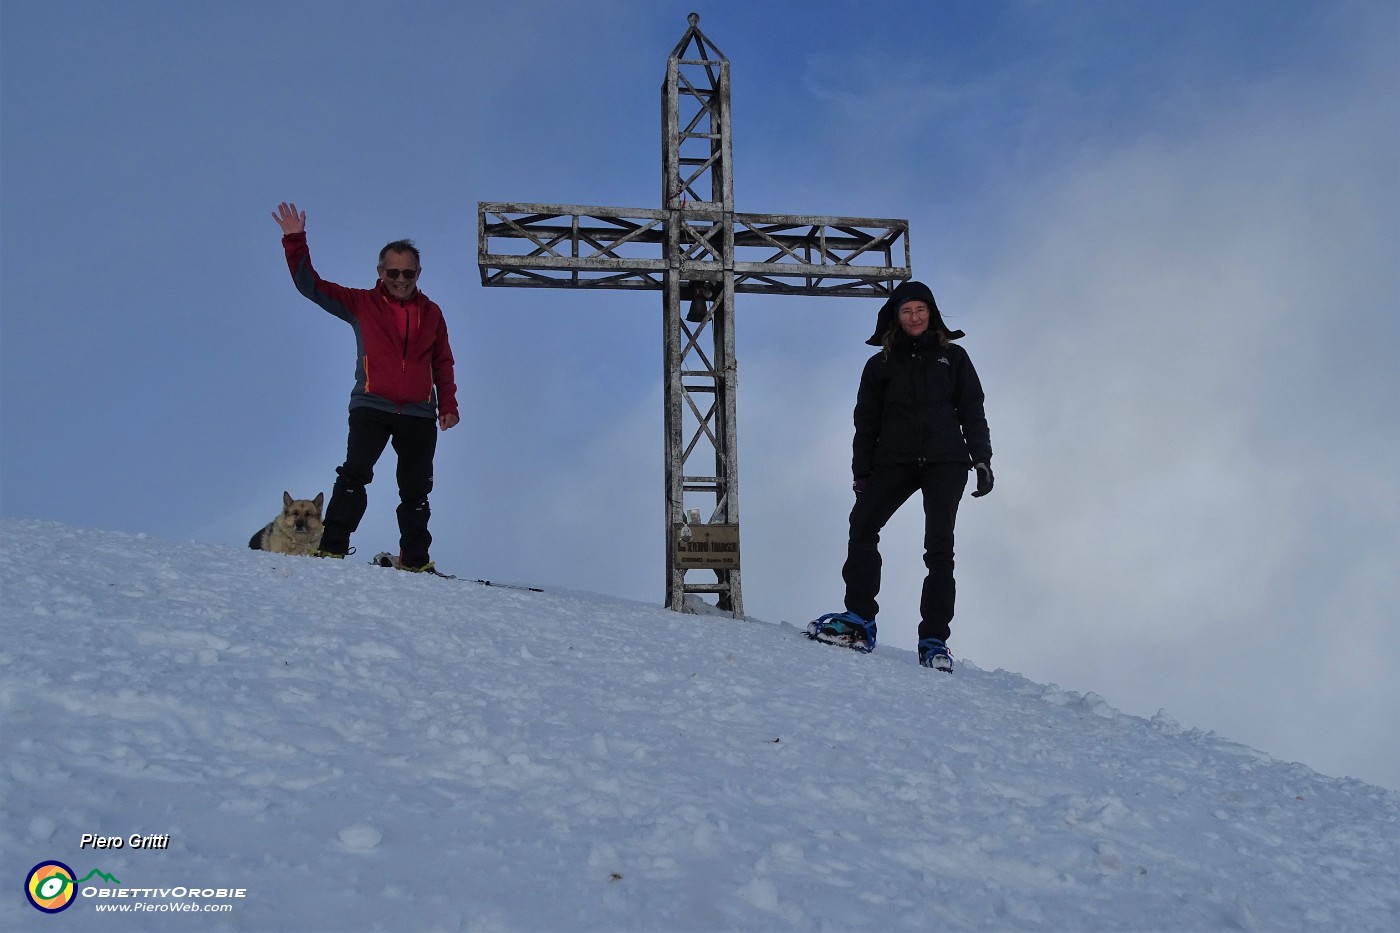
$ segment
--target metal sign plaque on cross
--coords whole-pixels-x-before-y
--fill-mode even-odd
[[[896,283],[910,276],[908,220],[796,215],[736,213],[733,197],[729,61],[698,28],[699,16],[691,13],[688,30],[668,58],[662,108],[663,207],[658,210],[549,204],[482,202],[478,205],[479,268],[485,286],[656,290],[663,294],[665,358],[666,534],[666,605],[676,611],[696,611],[703,594],[714,594],[718,608],[740,618],[743,613],[740,566],[734,336],[734,311],[736,294],[887,297]]]

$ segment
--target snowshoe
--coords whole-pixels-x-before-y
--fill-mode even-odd
[[[848,648],[866,653],[873,651],[876,643],[877,625],[873,622],[868,622],[852,612],[844,612],[824,615],[808,624],[806,632],[807,637],[812,640]]]
[[[919,661],[922,666],[931,668],[946,672],[951,672],[954,666],[951,652],[942,640],[934,638],[920,640],[918,645]]]
[[[454,575],[445,574],[436,569],[435,562],[431,561],[421,566],[409,566],[404,564],[399,556],[386,552],[380,552],[372,558],[371,563],[378,566],[398,569],[414,573],[425,573],[449,579],[457,579]]]

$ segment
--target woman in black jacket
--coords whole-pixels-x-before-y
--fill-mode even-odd
[[[808,626],[809,637],[870,652],[875,644],[881,565],[878,535],[895,512],[917,491],[922,493],[925,517],[924,558],[927,571],[920,602],[919,657],[922,665],[950,672],[954,664],[947,646],[955,598],[953,549],[956,514],[971,468],[977,473],[976,498],[992,490],[991,449],[981,384],[965,349],[951,341],[965,334],[947,330],[929,287],[915,280],[899,285],[879,312],[876,330],[867,343],[883,348],[865,364],[856,401],[852,470],[856,502],[850,516],[848,555],[843,568],[846,613],[825,615]]]

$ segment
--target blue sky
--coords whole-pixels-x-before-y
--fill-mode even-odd
[[[423,289],[447,312],[465,423],[441,437],[433,502],[434,556],[447,570],[661,601],[663,580],[660,296],[482,288],[475,265],[477,201],[533,201],[648,208],[660,206],[660,83],[689,11],[732,63],[735,191],[738,210],[909,218],[915,276],[930,284],[987,385],[998,489],[961,511],[954,650],[977,663],[1096,693],[1140,716],[1157,711],[1322,770],[1400,787],[1400,756],[1388,734],[1400,712],[1400,603],[1393,569],[1400,564],[1400,375],[1400,7],[1372,2],[697,4],[633,3],[7,3],[0,18],[0,514],[237,546],[276,512],[281,494],[329,492],[343,449],[354,346],[349,329],[294,293],[269,212],[283,199],[305,208],[315,264],[331,280],[368,287],[383,242],[410,235],[423,249]],[[849,492],[850,412],[876,306],[860,299],[743,297],[738,304],[740,494],[746,607],[753,616],[797,623],[838,607]],[[911,505],[887,529],[881,640],[912,649],[920,572],[918,514]],[[364,554],[394,547],[392,460],[383,461],[357,545]]]

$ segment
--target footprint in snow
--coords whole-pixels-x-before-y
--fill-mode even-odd
[[[341,830],[338,835],[342,846],[347,850],[353,852],[367,852],[377,847],[382,840],[382,833],[368,824],[360,823]]]

